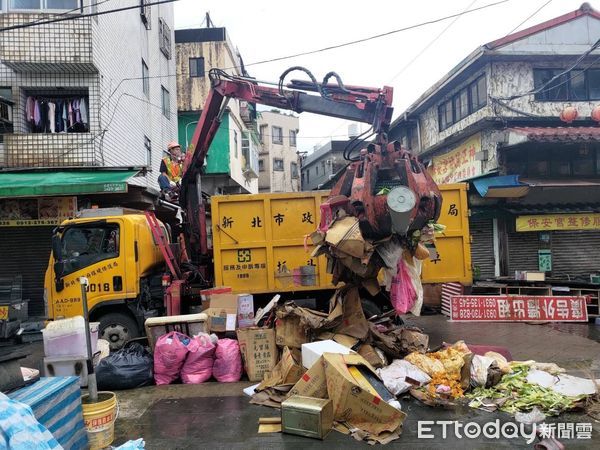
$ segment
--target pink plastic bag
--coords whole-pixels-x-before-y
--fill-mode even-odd
[[[220,382],[238,382],[241,378],[243,369],[242,364],[242,360],[238,341],[233,339],[220,339],[217,343],[215,354],[215,359],[213,367],[213,375],[216,380]]]
[[[183,334],[176,332],[170,332],[160,337],[157,341],[154,352],[154,378],[157,385],[169,384],[178,379],[180,371],[184,363],[188,350],[187,346],[190,342],[190,338]]]
[[[197,384],[202,383],[210,379],[212,375],[216,347],[211,341],[208,335],[193,337],[188,347],[189,351],[181,371],[181,379],[184,384]]]
[[[390,300],[397,314],[405,314],[412,308],[416,300],[417,294],[414,288],[412,280],[406,266],[406,262],[402,256],[398,262],[398,271],[392,280],[390,292]]]

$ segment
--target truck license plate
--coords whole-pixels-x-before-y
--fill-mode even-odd
[[[0,306],[0,320],[8,320],[8,316],[9,308],[6,304],[6,306]]]

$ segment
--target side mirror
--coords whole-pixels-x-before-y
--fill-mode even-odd
[[[52,237],[52,252],[54,260],[57,262],[62,260],[62,256],[61,239],[59,235],[55,233]]]
[[[64,282],[63,278],[64,268],[64,262],[62,261],[62,257],[61,240],[59,235],[55,233],[52,237],[52,252],[54,260],[55,261],[53,266],[55,278],[55,287],[57,292],[63,291],[64,287]]]
[[[64,287],[63,273],[64,271],[64,263],[61,261],[54,263],[55,283],[55,287],[57,292],[63,291]]]

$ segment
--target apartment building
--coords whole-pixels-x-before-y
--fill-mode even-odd
[[[183,149],[188,147],[199,119],[203,107],[210,90],[209,70],[213,68],[222,69],[233,75],[249,75],[244,71],[241,57],[228,36],[226,28],[209,26],[205,28],[175,30],[177,62],[177,81],[178,137]],[[257,130],[256,110],[253,104],[235,99],[231,99],[223,116],[221,124],[207,155],[202,182],[202,190],[209,195],[223,194],[258,193],[258,155],[260,145]],[[207,25],[213,24],[208,17]]]
[[[259,192],[296,192],[301,190],[299,155],[297,149],[297,138],[299,130],[299,118],[292,113],[286,113],[276,110],[260,111],[258,120],[260,140],[262,144],[262,151],[259,157]]]
[[[475,279],[510,278],[518,271],[540,271],[557,282],[589,282],[600,270],[597,256],[600,251],[600,163],[600,66],[595,46],[600,36],[600,13],[585,3],[578,9],[482,45],[465,58],[407,109],[391,127],[390,138],[399,140],[428,163],[431,174],[438,183],[468,182],[473,273]]]
[[[157,177],[163,149],[177,135],[175,58],[173,40],[173,3],[147,6],[148,1],[128,0],[113,2],[90,0],[2,0],[0,5],[0,251],[3,255],[0,265],[2,276],[22,275],[24,296],[30,299],[30,315],[43,315],[43,274],[48,261],[52,227],[84,207],[123,206],[143,208],[151,207],[158,196]],[[134,9],[90,17],[85,15],[135,5]]]

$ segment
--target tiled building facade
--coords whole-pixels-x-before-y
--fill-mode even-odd
[[[78,208],[122,206],[144,209],[153,207],[158,197],[158,178],[160,162],[167,143],[177,138],[176,82],[173,30],[173,3],[144,6],[147,1],[123,0],[118,2],[97,0],[33,0],[25,2],[0,0],[0,251],[4,256],[0,262],[0,275],[22,279],[23,297],[29,299],[29,316],[44,315],[43,278],[50,251],[52,229],[64,219],[75,214]],[[51,113],[49,102],[57,109],[69,104],[72,108],[63,124],[61,115]],[[110,10],[128,6],[134,9],[116,12]],[[36,180],[37,186],[29,185],[21,179]],[[85,16],[96,11],[107,13],[92,17]],[[121,178],[118,183],[109,182],[116,176]],[[19,4],[34,9],[18,9]],[[49,115],[38,120],[44,110]],[[62,184],[52,184],[51,180],[59,180]],[[65,9],[48,9],[58,5]]]

